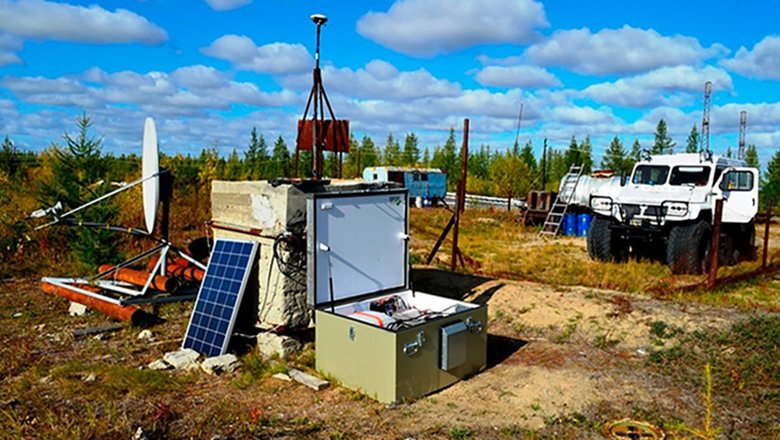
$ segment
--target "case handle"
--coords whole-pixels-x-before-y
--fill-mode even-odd
[[[415,340],[407,343],[403,346],[403,353],[410,357],[416,355],[420,350],[426,341],[426,337],[424,331],[418,332]]]
[[[465,324],[468,329],[471,333],[481,333],[483,330],[483,326],[481,322],[472,318],[473,317],[468,317],[465,322]]]

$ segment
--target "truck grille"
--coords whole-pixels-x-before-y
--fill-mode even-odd
[[[641,206],[637,204],[622,204],[620,207],[623,220],[627,222],[637,216],[639,216],[642,211]],[[650,219],[660,221],[663,216],[665,216],[667,208],[659,206],[648,206],[641,217]]]

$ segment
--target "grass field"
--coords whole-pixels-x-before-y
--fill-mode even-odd
[[[151,328],[153,341],[136,339],[141,329],[127,325],[115,332],[75,338],[72,330],[110,323],[110,319],[95,313],[82,317],[67,316],[67,301],[43,295],[35,279],[9,281],[0,284],[0,438],[131,438],[140,428],[148,438],[327,438],[331,439],[402,438],[428,439],[600,438],[607,422],[629,416],[661,426],[670,438],[780,438],[780,322],[778,293],[780,282],[772,274],[709,291],[682,289],[701,280],[693,276],[673,276],[663,264],[635,261],[620,265],[589,261],[583,239],[567,238],[544,241],[505,212],[467,210],[460,233],[460,244],[469,264],[454,274],[440,269],[449,266],[449,241],[444,244],[432,266],[421,265],[450,215],[444,210],[412,210],[412,252],[416,265],[413,276],[416,288],[489,305],[489,367],[482,373],[415,402],[387,406],[336,384],[320,392],[270,377],[293,367],[316,374],[310,332],[303,352],[290,359],[262,359],[249,347],[238,347],[242,368],[229,375],[211,376],[201,372],[150,371],[143,366],[180,346],[192,304],[167,304],[159,309],[164,322]],[[755,263],[722,269],[721,275],[743,273],[755,267]]]

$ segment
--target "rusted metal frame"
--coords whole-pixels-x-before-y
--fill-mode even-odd
[[[722,222],[723,198],[716,199],[710,251],[709,271],[706,285],[708,289],[714,288],[717,284],[717,275],[719,258],[720,240],[721,224]]]
[[[459,230],[460,214],[465,208],[466,179],[468,164],[468,144],[469,118],[464,119],[462,153],[462,162],[461,177],[458,186],[458,192],[456,200],[456,204],[454,218],[454,225],[451,256],[450,269],[454,271],[457,265],[459,250],[458,246]],[[460,259],[463,267],[464,267],[462,255]]]
[[[453,226],[455,221],[455,215],[453,214],[439,237],[436,242],[433,248],[426,261],[426,264],[430,264],[435,256],[437,252],[450,230]]]
[[[768,199],[767,206],[766,219],[764,235],[763,243],[762,264],[762,270],[765,270],[767,266],[768,250],[769,236],[771,219],[772,215],[772,201]]]

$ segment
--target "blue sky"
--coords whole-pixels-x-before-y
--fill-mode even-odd
[[[693,124],[700,125],[704,82],[713,81],[711,144],[717,153],[737,144],[739,111],[748,111],[747,143],[757,144],[764,165],[780,144],[780,38],[776,20],[780,13],[780,2],[717,0],[707,2],[647,1],[419,0],[342,2],[308,1],[197,0],[89,1],[0,0],[0,135],[9,135],[20,148],[38,151],[61,139],[63,132],[75,130],[75,117],[83,111],[93,116],[95,133],[104,136],[105,150],[117,154],[139,152],[144,117],[155,117],[163,153],[197,153],[205,146],[217,145],[221,153],[245,149],[253,126],[271,142],[281,134],[291,146],[311,85],[315,28],[308,15],[321,12],[330,18],[322,33],[323,82],[338,118],[351,119],[353,135],[370,136],[382,146],[389,132],[399,139],[412,130],[425,148],[443,144],[451,126],[460,134],[463,118],[471,118],[471,145],[486,144],[500,151],[515,140],[518,109],[524,107],[520,142],[531,139],[538,152],[546,136],[554,147],[565,148],[571,136],[591,138],[598,157],[616,134],[629,147],[635,138],[648,146],[660,117],[667,120],[672,138],[682,147]]]

